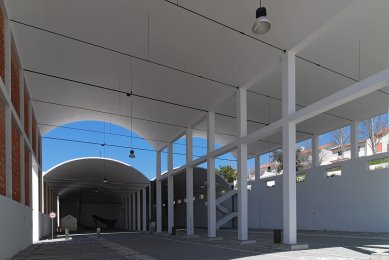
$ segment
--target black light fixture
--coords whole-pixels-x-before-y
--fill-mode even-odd
[[[99,192],[97,188],[95,188],[94,192],[95,190],[95,193],[98,193]]]
[[[108,182],[107,178],[104,178],[103,181],[103,183],[108,183]]]
[[[267,171],[270,172],[271,170],[271,166],[268,166]]]
[[[271,24],[268,18],[267,17],[267,11],[265,7],[262,7],[262,1],[260,1],[260,6],[256,11],[256,19],[252,28],[253,33],[258,34],[263,34],[267,33],[270,29],[271,28]]]
[[[131,149],[130,151],[129,158],[135,158],[135,154],[134,150]]]

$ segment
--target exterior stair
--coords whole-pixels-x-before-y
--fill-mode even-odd
[[[238,213],[232,211],[222,204],[223,203],[228,200],[233,198],[233,196],[237,195],[237,190],[230,190],[225,194],[221,196],[216,199],[216,209],[225,215],[222,216],[222,217],[217,220],[216,227],[218,229],[222,226],[238,216]],[[206,202],[206,206],[208,206],[208,202]]]

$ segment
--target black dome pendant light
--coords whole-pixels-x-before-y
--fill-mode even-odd
[[[268,18],[267,17],[267,11],[265,7],[262,7],[262,0],[260,0],[260,6],[256,11],[256,19],[252,28],[253,33],[258,34],[263,34],[267,33],[270,29],[271,28],[271,24]]]

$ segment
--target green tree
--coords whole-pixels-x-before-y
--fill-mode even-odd
[[[276,150],[272,152],[272,162],[274,166],[277,173],[280,173],[283,169],[283,151],[281,150]],[[303,164],[309,160],[308,156],[307,155],[303,153],[303,149],[301,148],[296,148],[296,169],[297,171],[303,168]]]
[[[220,167],[217,171],[216,169],[216,173],[229,183],[233,183],[236,179],[237,181],[237,170],[232,167],[233,166],[228,165],[226,166],[220,166]]]

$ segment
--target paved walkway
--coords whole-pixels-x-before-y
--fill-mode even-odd
[[[12,259],[144,259],[148,260],[159,259],[232,259],[303,259],[370,259],[371,253],[389,252],[389,233],[359,233],[337,232],[299,232],[298,238],[299,242],[309,244],[310,250],[290,251],[282,247],[275,247],[272,242],[272,233],[268,231],[258,232],[250,231],[250,239],[256,239],[256,244],[242,245],[236,241],[236,231],[219,231],[218,235],[222,236],[224,240],[216,241],[208,241],[206,237],[206,231],[201,230],[196,232],[201,237],[195,238],[189,238],[179,233],[176,237],[164,234],[148,234],[124,232],[120,233],[103,234],[100,239],[88,234],[73,236],[71,240],[48,243],[44,242],[32,246],[17,255]]]

